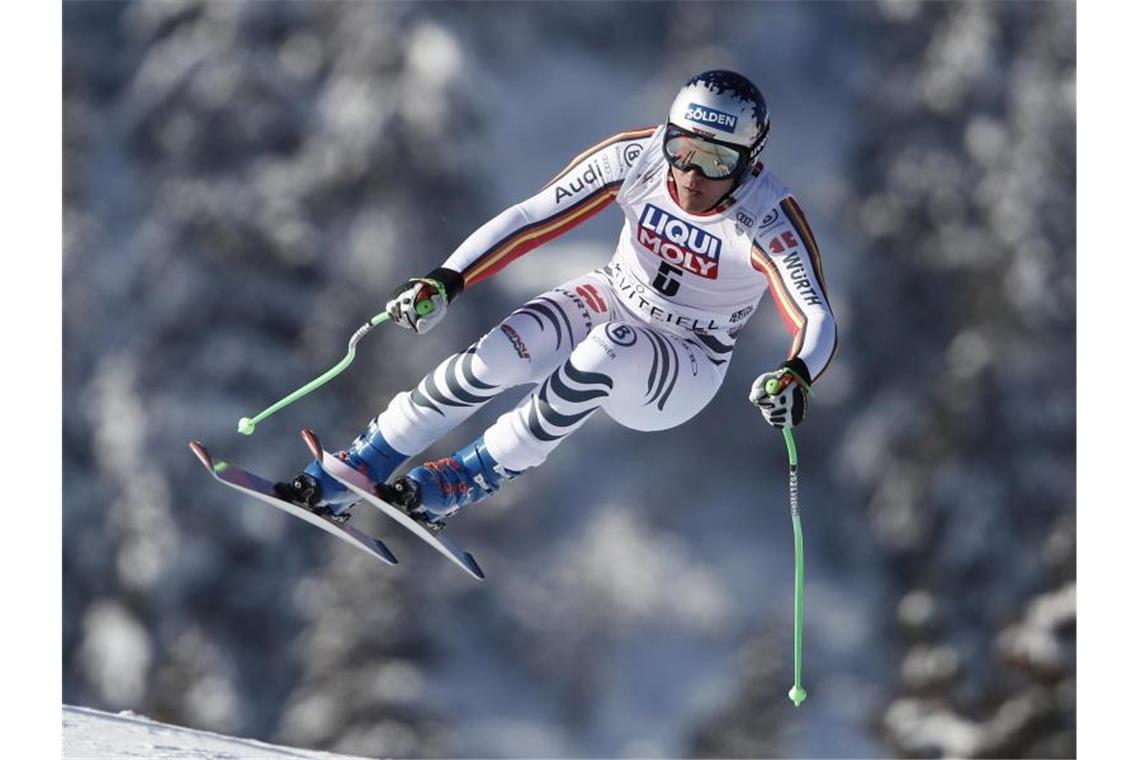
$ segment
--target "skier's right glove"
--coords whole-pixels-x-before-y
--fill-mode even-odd
[[[442,320],[448,304],[463,288],[463,278],[458,272],[440,267],[421,278],[414,278],[396,288],[392,293],[386,306],[386,312],[393,323],[421,334],[426,333]]]

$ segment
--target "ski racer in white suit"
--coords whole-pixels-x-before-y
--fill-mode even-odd
[[[422,334],[436,325],[462,289],[495,274],[520,256],[582,223],[615,200],[626,216],[613,258],[606,266],[564,283],[522,305],[469,348],[448,358],[411,390],[398,394],[341,457],[381,485],[406,461],[458,425],[503,390],[522,384],[538,384],[515,409],[502,415],[479,438],[450,457],[418,466],[385,488],[414,517],[435,528],[452,513],[497,491],[505,481],[542,463],[553,450],[600,408],[623,426],[646,431],[673,428],[694,416],[713,398],[725,376],[736,338],[768,291],[793,337],[786,361],[756,379],[750,398],[774,427],[799,424],[806,409],[806,392],[826,369],[837,348],[836,326],[828,301],[818,247],[800,207],[780,180],[758,160],[769,130],[767,106],[758,88],[740,74],[716,69],[693,77],[674,99],[666,124],[617,134],[577,157],[536,195],[500,213],[467,238],[437,270],[398,287],[387,307],[394,322]],[[340,515],[356,498],[314,463],[283,488],[299,504]],[[415,306],[429,298],[435,309],[420,317]],[[780,391],[768,396],[765,381],[777,377]]]

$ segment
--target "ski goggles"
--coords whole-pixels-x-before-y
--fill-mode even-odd
[[[744,147],[723,143],[700,137],[679,127],[669,124],[664,135],[663,149],[666,160],[673,167],[681,171],[695,170],[704,177],[711,180],[725,179],[739,175],[749,163],[750,151]]]

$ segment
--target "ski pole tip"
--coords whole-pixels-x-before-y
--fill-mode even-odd
[[[802,686],[796,685],[790,689],[788,694],[789,698],[794,704],[797,707],[805,701],[807,696],[806,691]]]
[[[238,427],[238,432],[245,435],[253,435],[255,428],[255,423],[249,417],[244,417],[239,420]]]

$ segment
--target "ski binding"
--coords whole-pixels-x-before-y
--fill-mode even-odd
[[[390,502],[367,477],[324,449],[313,431],[306,429],[302,431],[302,437],[312,454],[324,471],[358,495],[365,501],[399,523],[477,580],[485,580],[485,575],[473,556],[458,546],[447,537],[414,518],[398,506]]]
[[[189,443],[192,451],[214,479],[234,489],[257,499],[321,529],[389,565],[397,565],[397,559],[383,542],[348,524],[346,517],[319,514],[278,497],[272,483],[262,477],[220,460],[215,460],[204,445],[196,440]]]

